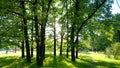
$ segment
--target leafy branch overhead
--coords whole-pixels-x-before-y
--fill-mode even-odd
[[[81,25],[80,24],[77,32],[77,35],[82,29],[89,19],[91,19],[97,11],[97,9],[98,11],[100,7],[102,7],[107,0],[104,0],[100,5],[96,6],[96,7],[93,12],[89,15],[88,15],[87,19],[83,21]]]

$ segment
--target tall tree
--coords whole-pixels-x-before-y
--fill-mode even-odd
[[[24,30],[24,34],[26,46],[26,58],[27,62],[31,62],[30,49],[30,47],[29,42],[28,37],[29,39],[28,34],[27,21],[26,15],[25,2],[26,1],[22,0],[20,2],[22,8],[23,18]]]
[[[56,24],[55,15],[54,18],[54,56],[56,56]]]
[[[63,39],[64,35],[64,30],[63,32],[64,28],[64,24],[62,24],[61,31],[60,36],[61,34],[61,38],[60,47],[60,56],[62,56],[62,52],[63,48],[62,49],[63,45],[63,41],[64,37]]]
[[[79,5],[79,0],[76,0],[75,2],[75,6],[74,19],[72,24],[71,33],[71,37],[70,35],[71,41],[71,60],[74,61],[75,61],[75,41],[74,43],[75,37],[75,29],[76,27],[75,26],[78,21],[78,13],[79,7],[78,9]],[[77,19],[77,20],[76,21],[76,19]]]
[[[36,0],[33,2],[33,6],[34,18],[35,26],[35,30],[36,38],[35,36],[36,40],[36,61],[38,66],[42,66],[43,64],[41,60],[40,51],[41,51],[40,48],[40,43],[39,34],[38,21],[39,23],[37,13],[38,8],[37,10],[38,3],[37,5],[38,0]]]

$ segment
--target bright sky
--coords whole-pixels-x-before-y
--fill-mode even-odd
[[[114,4],[112,6],[112,13],[115,14],[120,13],[120,9],[117,4],[116,0],[114,0]],[[117,0],[119,4],[120,6],[120,0]]]

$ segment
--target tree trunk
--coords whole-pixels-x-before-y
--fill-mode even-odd
[[[37,0],[35,0],[35,2],[33,4],[34,8],[33,6],[34,16],[35,26],[35,30],[36,38],[35,36],[36,40],[36,58],[37,66],[42,66],[44,64],[42,63],[41,62],[41,57],[40,53],[41,55],[40,51],[41,53],[40,44],[39,33],[38,22],[37,9]]]
[[[67,11],[66,15],[67,27],[67,44],[66,55],[67,59],[69,54],[69,52],[68,54],[69,50],[68,43],[69,42],[68,37],[68,5],[67,0],[66,1],[66,11]]]
[[[75,4],[74,21],[72,25],[72,30],[71,30],[71,43],[72,43],[72,46],[71,46],[71,54],[72,56],[71,56],[72,58],[71,57],[72,61],[75,61],[75,45],[76,45],[76,42],[74,42],[75,39],[74,38],[75,38],[75,34],[74,34],[75,33],[75,26],[76,24],[75,23],[78,23],[78,19],[77,18],[78,18],[78,10],[79,10],[79,0],[76,0]],[[77,20],[76,19],[77,19]]]
[[[55,24],[56,26],[55,21],[55,16],[54,18],[54,56],[56,56],[56,29]]]
[[[76,45],[76,58],[78,58],[78,36],[77,34],[77,39],[75,43]]]
[[[78,46],[76,46],[76,58],[78,58]]]
[[[69,50],[68,45],[67,43],[67,47],[66,54],[67,52],[66,56],[68,59],[69,54]]]
[[[21,4],[23,11],[23,18],[24,30],[24,34],[26,46],[26,58],[27,62],[31,62],[30,51],[30,49],[28,37],[28,33],[27,22],[25,9],[25,1],[23,0],[21,0]]]
[[[75,61],[75,49],[74,44],[71,48],[71,57],[72,57],[71,59],[74,63]]]
[[[17,47],[15,45],[14,50],[15,54],[17,51]]]
[[[76,18],[80,17],[78,16],[79,6],[79,0],[76,0],[75,7],[75,18]],[[78,58],[78,35],[77,33],[76,42],[75,40],[76,50],[76,58]],[[80,22],[78,21],[77,19],[76,23]]]
[[[43,67],[43,62],[45,58],[45,32],[46,24],[46,20],[45,16],[47,15],[42,14],[43,20],[42,18],[41,25],[41,31],[40,36],[41,34],[40,41],[41,39],[40,50],[40,62]],[[45,12],[44,2],[43,1],[42,12]]]
[[[41,63],[43,65],[43,60],[45,59],[45,28],[46,28],[46,24],[48,19],[48,12],[49,12],[50,7],[52,0],[49,0],[47,5],[45,5],[44,1],[42,2],[44,4],[42,5],[42,11],[43,13],[46,12],[45,16],[44,14],[42,14],[42,17],[43,17],[42,21],[41,21],[42,23],[41,23],[41,34],[40,35],[41,35],[41,46],[40,46],[40,50],[41,50],[40,55],[41,55],[40,61],[41,60]],[[47,6],[47,7],[46,7]]]
[[[26,25],[24,29],[25,31],[24,30],[25,34],[26,41],[25,39],[26,45],[26,56],[27,62],[31,62],[30,52],[30,48],[28,39],[28,35],[27,31],[28,33],[27,26],[27,22],[28,21],[24,20],[24,25]]]
[[[34,25],[32,20],[32,27],[31,32],[32,32],[31,41],[32,42],[31,45],[31,57],[33,57],[33,30],[34,26],[33,25]]]
[[[72,26],[70,39],[71,41],[70,40],[71,44],[71,60],[75,62],[75,49],[74,40],[74,36],[75,26],[75,22],[73,22]]]
[[[22,56],[20,57],[24,58],[25,57],[24,50],[24,41],[22,41],[22,48],[21,46],[22,52]]]
[[[40,48],[41,52],[40,50],[40,56],[41,58],[40,57],[41,63],[43,66],[43,61],[45,57],[45,27],[46,23],[44,22],[42,22],[41,27],[41,43]]]
[[[41,26],[41,30],[40,37],[41,35],[40,40],[39,42],[39,39],[36,40],[37,44],[37,65],[39,66],[43,66],[43,62],[45,58],[45,32],[46,24],[48,16],[48,14],[51,2],[53,1],[51,0],[49,0],[48,4],[47,5],[47,9],[46,6],[43,0],[42,3],[42,12],[45,13],[46,11],[46,15],[42,14]],[[38,22],[36,25],[36,28],[38,28]],[[37,0],[35,0],[35,3],[37,3]],[[35,30],[37,31],[39,30]],[[37,33],[39,32],[35,32]],[[36,5],[35,4],[35,6],[36,6]],[[37,17],[36,16],[36,18],[37,18]],[[37,36],[38,38],[38,35]],[[40,45],[39,46],[39,44],[40,44]]]
[[[63,40],[63,34],[61,32],[61,39],[60,50],[60,56],[62,56],[62,52]]]

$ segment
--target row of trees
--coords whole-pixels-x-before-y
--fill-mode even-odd
[[[119,30],[119,27],[115,25],[119,25],[118,20],[118,14],[116,15],[112,15],[111,12],[111,6],[113,2],[112,0],[85,0],[40,0],[11,0],[13,1],[2,0],[0,3],[1,4],[0,9],[1,14],[0,15],[0,47],[7,47],[11,45],[16,45],[21,48],[22,52],[22,57],[25,57],[24,52],[25,49],[26,51],[26,58],[27,62],[31,62],[31,57],[33,57],[33,49],[37,50],[36,51],[36,61],[38,66],[42,66],[45,58],[46,45],[50,45],[52,43],[47,44],[47,42],[53,40],[54,44],[53,43],[54,49],[54,56],[56,56],[56,52],[57,42],[58,40],[60,43],[60,56],[62,56],[63,46],[63,44],[66,44],[66,54],[68,58],[68,56],[69,48],[71,51],[71,60],[75,62],[75,58],[78,58],[78,50],[82,48],[85,48],[98,51],[102,50],[103,51],[106,47],[110,46],[113,42],[115,30]],[[59,27],[59,30],[56,29]],[[58,25],[60,26],[55,26]]]

